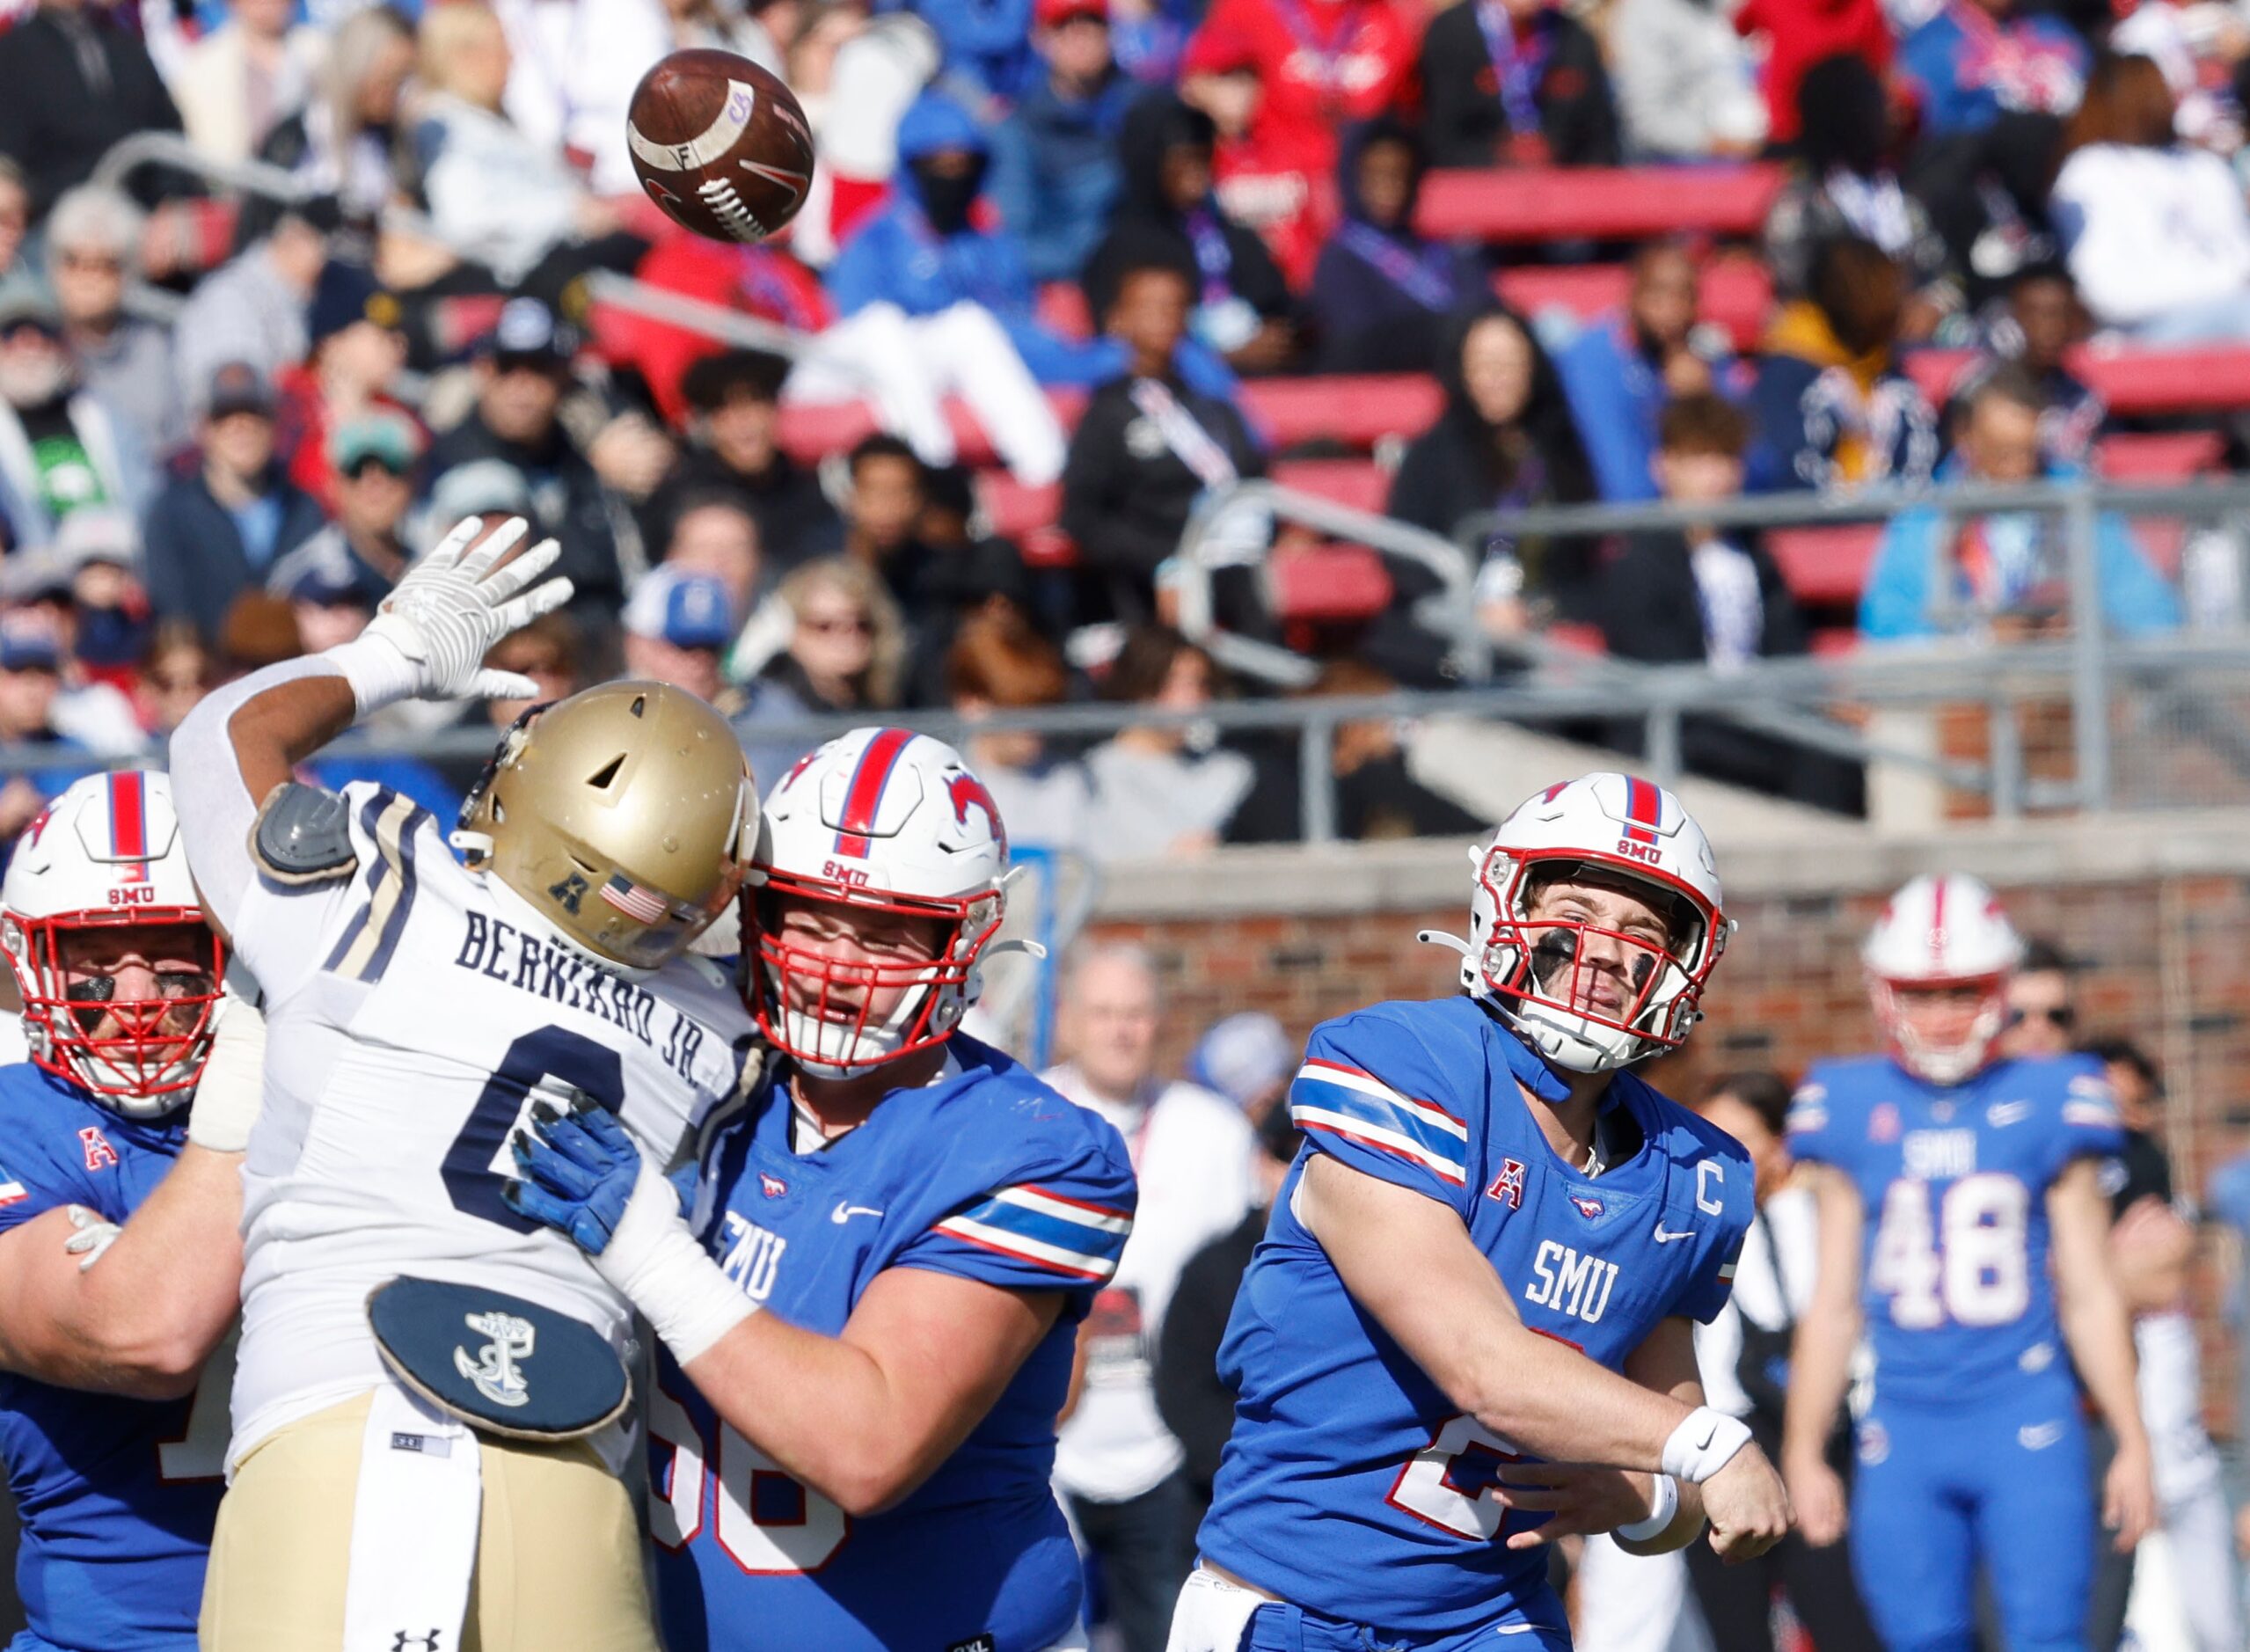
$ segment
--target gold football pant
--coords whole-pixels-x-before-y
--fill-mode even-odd
[[[644,1576],[640,1533],[627,1491],[583,1441],[543,1447],[480,1437],[482,1493],[479,1547],[462,1634],[463,1652],[659,1652]],[[244,1458],[220,1507],[198,1629],[201,1652],[334,1652],[342,1642],[351,1530],[369,1396],[362,1396],[279,1429]]]

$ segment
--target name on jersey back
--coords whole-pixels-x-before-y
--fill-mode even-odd
[[[661,1049],[661,1059],[684,1080],[693,1082],[693,1068],[705,1035],[702,1027],[634,982],[598,968],[580,956],[498,919],[471,910],[466,914],[466,932],[454,965],[575,1011],[595,1016],[632,1034],[646,1048],[659,1049],[654,1024],[659,1009],[664,1010],[670,1023]]]

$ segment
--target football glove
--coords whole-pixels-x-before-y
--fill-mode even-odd
[[[435,548],[410,568],[358,638],[328,653],[352,683],[360,714],[404,698],[537,698],[537,686],[526,676],[483,668],[486,654],[500,639],[568,602],[573,588],[568,578],[559,577],[534,585],[560,555],[558,543],[549,538],[502,567],[498,563],[529,531],[522,518],[511,519],[470,549],[484,530],[480,518],[470,517],[457,525]]]

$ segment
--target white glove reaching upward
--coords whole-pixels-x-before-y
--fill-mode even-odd
[[[560,555],[556,541],[547,539],[503,567],[497,565],[529,532],[524,520],[513,517],[469,549],[485,530],[481,519],[472,516],[457,524],[433,551],[413,565],[383,603],[360,638],[329,652],[352,684],[361,715],[403,698],[537,698],[536,685],[520,675],[483,669],[482,661],[498,640],[569,601],[572,581],[560,576],[533,586]]]

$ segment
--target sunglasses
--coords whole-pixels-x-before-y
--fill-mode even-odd
[[[863,615],[848,618],[809,619],[800,619],[798,628],[811,635],[824,636],[871,633],[873,628],[872,622]]]
[[[2005,1020],[2007,1026],[2013,1027],[2034,1019],[2043,1020],[2058,1029],[2068,1030],[2075,1026],[2076,1013],[2074,1006],[2066,1005],[2056,1006],[2046,1006],[2027,1011],[2011,1009]]]

